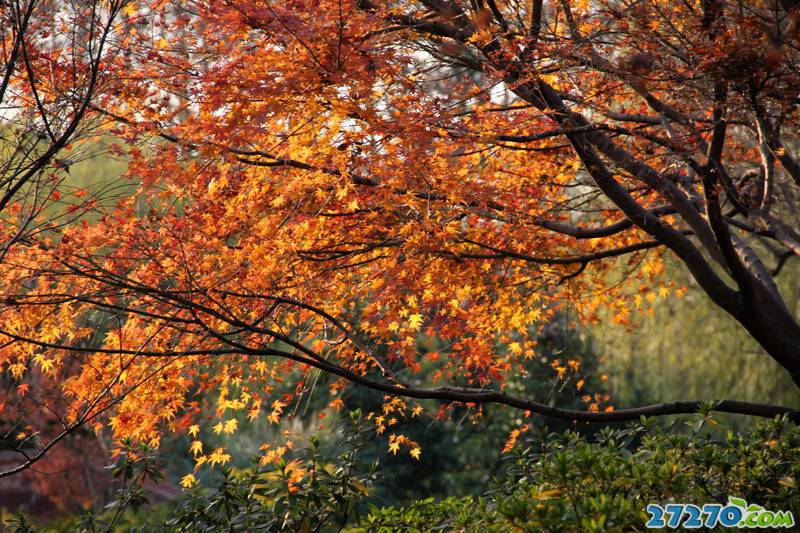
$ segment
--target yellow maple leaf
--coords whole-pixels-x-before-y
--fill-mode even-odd
[[[208,460],[212,466],[219,464],[223,465],[230,461],[231,457],[230,455],[225,453],[223,448],[218,448],[209,456]]]
[[[279,423],[280,416],[283,412],[283,408],[287,405],[279,400],[277,400],[272,404],[273,410],[267,418],[270,423],[275,424]]]
[[[201,454],[203,449],[203,445],[201,441],[193,441],[190,447],[190,450],[194,457],[196,457]]]
[[[181,479],[180,483],[183,488],[190,488],[195,485],[197,481],[194,475],[190,473],[186,475]]]
[[[229,434],[231,434],[235,432],[238,426],[238,421],[235,419],[230,419],[224,423],[224,427],[223,429],[224,433]]]
[[[129,2],[123,9],[123,13],[128,17],[132,17],[138,14],[138,7],[135,2]]]

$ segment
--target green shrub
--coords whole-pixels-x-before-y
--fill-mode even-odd
[[[647,504],[690,503],[698,505],[728,503],[730,498],[739,498],[773,511],[790,511],[800,519],[800,428],[783,418],[761,423],[750,434],[721,433],[715,420],[707,412],[689,422],[689,432],[668,431],[645,419],[624,429],[605,428],[593,434],[539,432],[507,456],[504,472],[480,497],[447,498],[439,501],[431,498],[396,507],[377,507],[369,492],[380,471],[377,464],[366,465],[361,459],[372,435],[357,412],[352,414],[337,458],[321,453],[320,443],[312,437],[308,447],[293,454],[294,470],[286,463],[223,472],[218,482],[209,488],[196,487],[161,508],[156,516],[130,511],[143,502],[139,481],[153,475],[147,467],[123,461],[115,472],[133,483],[121,490],[107,517],[81,521],[83,531],[121,530],[130,531],[236,531],[364,531],[387,532],[424,531],[475,531],[614,532],[645,530]],[[32,524],[21,516],[16,521],[17,531],[36,531]],[[360,513],[369,503],[369,513]]]
[[[505,477],[480,499],[450,499],[439,502],[423,500],[402,508],[374,509],[361,525],[366,530],[383,532],[412,530],[553,531],[605,532],[643,530],[649,514],[645,512],[647,504],[684,503],[727,503],[729,497],[742,498],[772,511],[789,510],[800,519],[800,492],[796,486],[800,470],[800,433],[797,426],[782,419],[761,424],[747,436],[727,435],[720,439],[702,428],[715,420],[705,415],[690,434],[665,433],[646,421],[624,430],[603,429],[589,443],[584,436],[569,432],[560,435],[542,434],[512,454]]]

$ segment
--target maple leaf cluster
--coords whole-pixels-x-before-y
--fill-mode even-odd
[[[35,398],[43,407],[59,402],[64,427],[107,423],[115,434],[157,444],[165,431],[190,430],[198,464],[225,464],[231,458],[224,448],[204,452],[196,416],[209,409],[217,418],[201,431],[232,436],[243,417],[278,423],[318,370],[335,376],[332,406],[347,382],[356,382],[387,393],[383,411],[371,416],[379,433],[420,411],[397,397],[479,400],[502,385],[535,355],[537,333],[555,314],[570,308],[584,322],[607,320],[632,328],[637,315],[646,316],[656,299],[684,290],[663,279],[665,249],[684,261],[709,295],[749,329],[749,318],[733,299],[731,284],[780,315],[780,304],[761,294],[763,263],[735,232],[768,236],[791,251],[798,240],[779,220],[796,188],[791,142],[780,135],[797,127],[797,11],[760,6],[707,8],[716,2],[645,1],[628,10],[626,1],[494,2],[405,2],[387,7],[362,0],[184,1],[125,2],[102,64],[104,73],[91,107],[99,133],[114,140],[111,150],[129,160],[127,178],[136,193],[90,209],[93,216],[37,234],[34,240],[8,247],[3,258],[0,365],[16,386],[4,408],[30,397],[29,384],[44,378],[58,385]],[[577,363],[557,364],[545,379],[562,380],[574,374],[593,412],[603,410],[606,398],[583,391]],[[420,456],[416,442],[389,432],[389,448]],[[443,349],[423,354],[418,340],[436,337]],[[59,208],[72,213],[86,198],[63,201]],[[287,451],[265,447],[265,458],[278,461]]]

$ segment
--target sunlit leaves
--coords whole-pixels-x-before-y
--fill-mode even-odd
[[[118,142],[114,151],[127,158],[136,193],[100,209],[96,219],[69,225],[7,255],[2,282],[10,303],[0,311],[8,343],[0,352],[2,371],[14,379],[20,396],[28,391],[27,379],[42,376],[54,383],[51,401],[73,421],[106,415],[113,434],[156,442],[165,431],[187,431],[197,464],[224,465],[231,459],[215,442],[204,455],[197,416],[211,414],[209,438],[231,439],[245,420],[276,425],[289,418],[319,371],[398,383],[410,376],[421,386],[458,385],[499,389],[536,354],[538,335],[557,312],[575,312],[575,324],[608,321],[630,329],[649,314],[655,301],[683,291],[665,282],[662,252],[641,244],[649,238],[604,195],[566,137],[552,104],[537,107],[523,100],[525,83],[546,82],[591,120],[581,131],[606,133],[637,160],[669,174],[669,184],[693,179],[685,160],[703,137],[707,111],[691,107],[708,100],[700,73],[725,71],[757,24],[721,35],[722,51],[717,51],[695,30],[701,22],[685,2],[640,2],[627,14],[608,2],[570,2],[573,11],[550,13],[534,49],[527,49],[527,31],[510,30],[487,9],[472,9],[466,18],[478,29],[459,38],[392,26],[421,15],[405,4],[368,10],[351,1],[247,2],[127,3],[126,34],[109,64],[100,106]],[[391,397],[368,419],[395,454],[404,448],[417,460],[420,448],[401,435],[402,424],[421,415],[421,408]],[[593,410],[604,409],[609,398],[591,392],[574,353],[547,362],[547,374],[527,377],[569,386]],[[625,164],[609,164],[611,174],[643,209],[657,209],[666,201],[661,187],[640,183]],[[646,107],[645,89],[669,96],[678,112],[692,110],[690,124],[672,125],[667,139],[650,132],[663,121]],[[753,157],[755,148],[739,141],[728,151],[743,162]],[[340,409],[344,379],[329,386],[331,408]],[[281,460],[286,448],[265,449],[264,462]],[[688,235],[677,215],[667,214],[660,220]],[[446,25],[456,19],[430,15],[423,19]]]

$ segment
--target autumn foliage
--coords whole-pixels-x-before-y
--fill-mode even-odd
[[[113,139],[112,151],[130,161],[128,175],[136,194],[109,202],[90,190],[55,192],[32,217],[42,229],[20,240],[20,212],[30,212],[31,196],[16,196],[2,214],[5,251],[0,269],[0,367],[5,381],[0,413],[4,423],[20,425],[19,441],[36,432],[37,442],[19,464],[23,469],[76,427],[87,427],[156,444],[165,431],[189,432],[197,464],[223,464],[231,458],[224,448],[204,449],[203,434],[233,434],[244,416],[278,422],[320,371],[339,377],[330,388],[333,406],[349,381],[387,393],[384,408],[370,417],[390,448],[418,456],[421,448],[393,426],[420,413],[414,398],[503,403],[536,412],[538,403],[502,394],[504,383],[533,356],[537,333],[553,315],[568,309],[583,322],[609,321],[627,328],[646,318],[655,300],[683,292],[662,275],[667,254],[688,268],[700,289],[735,319],[794,377],[800,376],[800,326],[783,301],[774,279],[800,247],[797,219],[800,11],[793,1],[572,0],[379,2],[342,0],[129,1],[100,3],[71,22],[83,28],[114,19],[97,61],[99,75],[85,114],[96,138],[73,139],[72,150]],[[50,41],[22,43],[41,60],[11,62],[10,88],[24,111],[70,94],[56,82],[31,88],[28,71],[67,79],[75,63],[59,64]],[[597,421],[615,415],[605,397],[584,389],[579,354],[565,354],[542,379],[569,380]],[[418,339],[436,336],[444,349],[420,353]],[[727,410],[773,415],[780,410],[729,404]],[[264,446],[264,462],[280,459],[287,448]],[[50,158],[35,176],[66,171]],[[196,416],[209,408],[216,415],[211,423]],[[689,403],[662,412],[694,410]],[[47,413],[50,423],[33,427]]]

